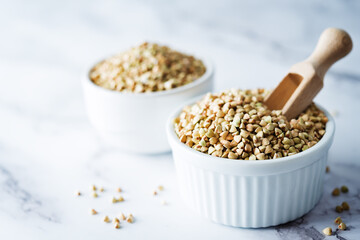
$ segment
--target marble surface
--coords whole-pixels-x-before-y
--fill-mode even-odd
[[[360,38],[360,2],[355,0],[307,1],[219,1],[36,1],[1,1],[0,14],[0,186],[0,239],[233,239],[324,239],[321,230],[327,226],[335,227],[332,222],[338,214],[333,211],[334,206],[345,200],[351,205],[351,210],[341,214],[350,228],[326,239],[360,239],[360,164],[359,131],[360,51],[358,46]],[[156,41],[193,52],[201,52],[212,58],[216,67],[216,90],[238,87],[242,88],[273,87],[282,77],[290,65],[305,58],[312,50],[322,30],[329,26],[345,28],[351,35],[355,46],[351,54],[333,67],[326,77],[325,87],[315,100],[331,111],[336,112],[337,132],[329,156],[330,173],[326,175],[324,193],[320,203],[308,214],[293,222],[280,226],[262,229],[240,229],[217,225],[199,217],[184,206],[177,191],[175,174],[171,154],[147,156],[131,155],[106,147],[89,123],[85,112],[80,81],[80,76],[93,60],[113,54],[143,41]],[[102,214],[113,214],[121,211],[132,212],[137,220],[134,224],[122,224],[122,229],[116,230],[101,221]],[[124,189],[125,202],[113,205],[109,201],[117,185]],[[97,200],[90,197],[89,184],[104,185],[106,191]],[[351,191],[336,198],[330,196],[333,187],[347,184]],[[166,189],[154,198],[150,192],[160,184]],[[94,217],[89,214],[89,208],[99,209],[100,215]],[[77,198],[72,194],[77,188],[85,194]],[[164,206],[160,204],[162,198],[169,204]]]

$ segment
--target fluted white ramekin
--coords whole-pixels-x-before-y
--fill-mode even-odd
[[[109,90],[101,87],[93,83],[89,77],[90,67],[82,77],[83,89],[87,111],[90,121],[107,145],[113,146],[131,152],[149,154],[165,152],[171,150],[166,137],[166,121],[170,112],[179,105],[196,96],[202,95],[212,90],[214,70],[213,66],[209,60],[205,58],[200,58],[207,69],[203,76],[191,83],[169,90],[157,92],[143,93],[127,93]]]
[[[323,181],[326,165],[328,151],[332,143],[335,129],[334,121],[330,114],[322,108],[329,120],[326,125],[326,132],[323,137],[316,145],[305,151],[291,156],[278,159],[254,161],[236,160],[216,157],[196,151],[180,141],[174,130],[173,120],[181,111],[181,107],[168,119],[167,130],[168,139],[172,149],[181,194],[186,204],[201,215],[215,222],[235,227],[254,228],[273,226],[293,220],[309,212],[319,200],[322,194],[323,186]]]

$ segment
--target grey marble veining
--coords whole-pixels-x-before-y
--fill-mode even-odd
[[[334,211],[334,207],[344,201],[350,202],[351,210],[340,214],[349,226],[348,231],[337,231],[335,235],[326,239],[360,239],[360,153],[357,122],[360,117],[359,109],[360,101],[360,47],[360,2],[355,0],[309,1],[187,1],[33,1],[16,0],[1,2],[0,13],[0,233],[0,239],[98,239],[102,238],[159,239],[324,239],[321,230],[328,226],[335,228],[333,221],[338,214]],[[325,86],[315,101],[331,111],[336,111],[336,133],[334,142],[329,154],[330,173],[326,175],[324,192],[320,202],[310,213],[290,223],[263,229],[242,229],[226,227],[212,223],[195,215],[184,206],[177,191],[174,167],[170,154],[147,156],[130,155],[108,147],[101,141],[88,121],[84,107],[80,78],[94,61],[118,52],[143,41],[157,41],[181,49],[206,55],[212,59],[216,67],[215,90],[237,87],[243,88],[272,87],[280,80],[292,64],[307,57],[313,49],[321,32],[329,26],[345,28],[353,38],[354,50],[349,56],[333,66],[325,78]],[[126,224],[118,231],[101,222],[101,215],[118,213],[119,211],[132,212],[137,220],[133,225]],[[111,190],[120,185],[124,190],[125,203],[114,206],[110,204]],[[89,184],[104,185],[109,190],[97,199],[90,198]],[[347,184],[351,192],[335,197],[331,196],[332,188]],[[149,193],[160,183],[166,188],[159,198],[155,198]],[[89,207],[100,210],[100,216],[89,216]],[[85,195],[78,198],[72,196],[75,189],[80,189]],[[165,206],[160,205],[160,199],[165,199],[169,204]]]
[[[36,199],[26,190],[21,188],[18,182],[11,173],[6,169],[0,166],[0,174],[3,179],[1,181],[3,189],[2,189],[4,194],[15,202],[17,206],[23,213],[31,215],[36,218],[38,217],[46,221],[55,222],[53,223],[58,223],[58,220],[52,216],[48,216],[47,213],[41,213],[42,202]],[[5,208],[2,210],[7,213],[6,204],[1,206]]]

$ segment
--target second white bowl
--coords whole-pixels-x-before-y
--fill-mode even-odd
[[[212,65],[209,60],[200,58],[205,65],[206,71],[203,76],[193,82],[183,86],[166,91],[146,93],[126,93],[105,89],[93,83],[89,77],[90,68],[85,73],[82,80],[86,107],[90,121],[107,144],[127,151],[139,153],[159,153],[169,151],[170,147],[166,138],[166,121],[170,112],[179,105],[188,100],[196,96],[202,95],[212,90],[214,70]]]

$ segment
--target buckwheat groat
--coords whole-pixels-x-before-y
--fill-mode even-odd
[[[346,224],[342,222],[342,223],[339,224],[338,227],[340,230],[345,230],[346,228]]]
[[[330,227],[328,227],[322,230],[323,234],[328,235],[326,236],[331,236],[332,234],[332,228]]]
[[[205,73],[206,69],[201,60],[196,59],[192,56],[187,55],[173,50],[165,46],[145,42],[139,46],[135,47],[130,50],[107,59],[99,63],[91,70],[90,75],[91,80],[96,84],[102,87],[113,90],[127,92],[134,92],[136,93],[162,91],[167,90],[188,84],[199,78]]]
[[[325,125],[328,120],[324,113],[313,104],[306,109],[297,119],[292,119],[288,121],[281,113],[281,111],[267,109],[263,103],[266,93],[263,89],[249,90],[237,90],[233,89],[217,94],[207,94],[204,98],[194,105],[185,107],[180,115],[174,120],[175,126],[175,130],[181,142],[198,151],[218,157],[233,159],[254,160],[261,160],[279,158],[293,155],[314,146],[322,137],[325,133]]]

